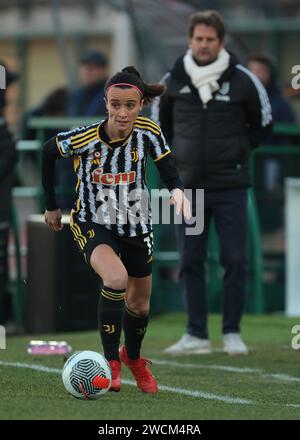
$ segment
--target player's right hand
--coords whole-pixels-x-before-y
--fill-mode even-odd
[[[62,217],[62,214],[60,209],[58,209],[54,211],[50,211],[46,210],[45,213],[45,222],[53,231],[57,232],[63,229],[63,225],[61,221]]]
[[[176,214],[178,215],[182,212],[186,220],[190,220],[191,218],[191,208],[189,200],[187,198],[182,190],[178,188],[177,188],[172,191],[171,199],[170,197],[170,203],[171,205],[175,205]]]

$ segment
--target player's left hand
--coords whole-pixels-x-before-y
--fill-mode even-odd
[[[175,205],[175,210],[177,215],[178,215],[182,212],[186,220],[190,220],[191,218],[191,208],[189,200],[187,198],[182,190],[178,188],[177,188],[172,191],[171,199],[170,197],[170,203],[171,205]]]
[[[45,222],[53,231],[57,232],[63,229],[63,225],[61,221],[62,217],[62,214],[60,209],[58,209],[54,211],[50,211],[46,210],[45,213]]]

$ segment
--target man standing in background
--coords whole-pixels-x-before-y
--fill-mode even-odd
[[[211,351],[207,322],[207,303],[205,269],[210,220],[214,220],[220,243],[220,260],[224,269],[223,328],[224,351],[229,354],[248,354],[248,349],[240,336],[240,325],[244,304],[246,280],[246,259],[245,254],[247,223],[247,189],[249,185],[248,158],[252,148],[256,148],[271,131],[271,110],[267,94],[263,86],[256,77],[238,63],[235,57],[224,49],[225,28],[222,17],[215,11],[202,11],[191,15],[189,23],[189,48],[185,55],[178,59],[170,73],[165,76],[167,91],[160,99],[158,114],[162,130],[172,148],[183,185],[188,189],[204,188],[204,213],[205,221],[204,230],[201,235],[185,235],[185,224],[177,225],[177,236],[180,255],[180,279],[186,304],[188,317],[187,331],[178,342],[166,349],[166,353],[175,354],[207,353]],[[193,199],[193,217],[196,211],[195,203]]]
[[[104,89],[105,83],[108,77],[108,61],[106,57],[102,52],[95,50],[91,50],[84,52],[80,59],[79,72],[79,87],[70,96],[67,112],[69,116],[76,116],[93,117],[104,116],[106,113],[106,109],[104,99]]]

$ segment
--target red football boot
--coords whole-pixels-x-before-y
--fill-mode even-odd
[[[140,358],[136,360],[130,360],[127,355],[126,348],[127,347],[123,346],[120,351],[119,355],[121,360],[131,371],[136,381],[138,388],[144,392],[149,393],[158,393],[158,387],[157,382],[155,378],[149,368],[148,366],[152,362],[144,358]]]
[[[112,380],[111,385],[109,391],[119,392],[121,388],[121,362],[117,360],[110,360],[109,363],[111,369],[112,375]]]

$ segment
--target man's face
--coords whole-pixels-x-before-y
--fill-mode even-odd
[[[249,70],[257,76],[263,84],[265,86],[269,85],[270,77],[270,72],[268,66],[260,62],[256,61],[252,60],[254,61],[249,61],[248,66],[247,66]]]
[[[217,58],[220,51],[224,46],[224,42],[219,39],[216,29],[212,27],[203,24],[195,25],[193,36],[189,40],[189,47],[192,51],[192,55],[200,65],[206,65],[211,63]]]
[[[85,87],[90,87],[99,82],[104,81],[106,80],[108,75],[108,71],[106,67],[97,65],[92,63],[88,63],[80,65],[79,74],[80,83]]]

